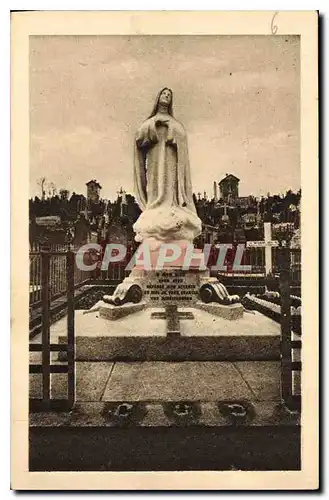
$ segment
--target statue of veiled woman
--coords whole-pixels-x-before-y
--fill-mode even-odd
[[[141,126],[136,133],[135,142],[134,177],[136,199],[143,212],[134,226],[137,241],[153,240],[167,241],[182,240],[190,242],[201,233],[201,222],[197,214],[193,200],[187,141],[187,135],[183,125],[176,120],[173,115],[173,95],[171,89],[165,88],[159,92],[151,115]]]

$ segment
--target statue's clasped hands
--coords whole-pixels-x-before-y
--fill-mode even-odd
[[[155,125],[160,124],[167,124],[169,121],[169,117],[163,115],[158,113],[152,118],[154,121],[154,123]]]

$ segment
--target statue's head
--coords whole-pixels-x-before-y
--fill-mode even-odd
[[[167,107],[168,113],[169,114],[173,116],[173,95],[172,90],[166,87],[162,89],[161,89],[157,96],[152,112],[150,116],[151,117],[155,115],[158,111],[159,106],[160,104]]]
[[[159,95],[158,104],[162,104],[168,106],[168,108],[172,101],[172,93],[171,89],[167,88],[164,88],[160,93]]]

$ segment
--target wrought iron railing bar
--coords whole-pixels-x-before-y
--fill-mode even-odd
[[[49,371],[49,373],[68,373],[68,365],[66,364],[64,365],[48,365]],[[42,364],[32,364],[30,365],[29,366],[29,373],[32,374],[43,374],[44,372],[43,368],[44,368]],[[43,394],[43,400],[46,404],[50,402],[51,398],[46,399]]]
[[[68,349],[68,345],[66,344],[50,344],[49,347],[51,352],[66,352]],[[43,347],[41,343],[33,343],[29,345],[29,352],[42,352]]]
[[[68,372],[68,401],[69,407],[73,407],[75,400],[75,347],[74,330],[75,326],[74,322],[75,318],[74,313],[74,274],[75,254],[71,250],[67,252],[67,342],[68,346],[67,350]]]
[[[42,371],[42,376],[43,399],[47,405],[50,400],[50,299],[49,280],[50,256],[48,252],[41,252],[41,263],[42,271],[41,275],[42,281],[42,363],[41,367]]]
[[[283,401],[289,406],[292,394],[292,372],[291,365],[292,361],[291,342],[291,324],[290,301],[290,256],[289,249],[285,248],[280,248],[279,253],[281,262],[280,271],[280,285],[281,307],[281,388]]]

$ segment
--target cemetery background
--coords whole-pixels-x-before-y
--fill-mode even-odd
[[[106,272],[99,270],[103,254],[94,257],[100,262],[95,271],[88,272],[75,269],[75,285],[83,287],[90,279],[99,284],[114,287],[128,274],[124,269],[137,248],[132,227],[141,212],[133,196],[122,189],[117,193],[117,199],[113,201],[100,198],[101,186],[96,180],[88,181],[86,196],[61,190],[58,196],[55,188],[46,195],[46,183],[42,187],[42,196],[30,200],[30,338],[40,331],[41,325],[40,307],[41,303],[41,251],[43,247],[49,251],[65,251],[72,247],[75,252],[88,242],[99,243],[104,250],[107,243],[121,243],[127,245],[127,255],[124,261],[111,264]],[[301,267],[300,244],[300,212],[301,190],[294,194],[290,189],[285,195],[275,195],[257,199],[253,197],[232,197],[230,193],[217,195],[220,191],[218,182],[214,181],[213,197],[208,200],[207,193],[194,195],[198,215],[202,221],[202,233],[195,243],[196,247],[202,249],[205,244],[213,244],[208,263],[209,268],[217,262],[218,252],[217,243],[231,243],[234,249],[228,251],[225,263],[228,272],[220,272],[220,278],[232,293],[238,292],[242,280],[245,285],[253,286],[255,291],[261,291],[267,277],[270,283],[272,273],[278,278],[279,266],[277,251],[275,246],[271,247],[270,270],[265,265],[265,249],[260,242],[264,240],[264,224],[270,222],[273,241],[288,229],[294,236],[293,245],[297,250],[292,259],[292,282],[293,292],[300,296]],[[50,293],[53,301],[59,300],[61,309],[65,311],[65,301],[59,299],[67,292],[65,257],[61,256],[52,256],[50,271]],[[251,276],[241,273],[233,273],[232,268],[237,244],[245,244],[245,249],[242,264],[252,265]],[[85,306],[100,298],[103,291],[102,287],[99,294],[96,290],[84,300]],[[95,191],[90,191],[90,186],[95,186]],[[278,287],[278,281],[274,287]]]
[[[301,191],[258,197],[239,197],[239,180],[234,174],[222,172],[223,178],[209,187],[210,194],[195,192],[194,200],[198,215],[202,221],[202,233],[194,245],[201,249],[207,242],[213,245],[209,265],[217,261],[218,243],[232,243],[233,247],[226,260],[227,271],[217,274],[230,293],[239,295],[245,308],[256,313],[256,321],[226,325],[221,339],[193,340],[186,351],[184,331],[173,349],[148,347],[140,334],[135,341],[129,338],[139,322],[132,315],[132,324],[116,346],[111,345],[111,333],[101,320],[93,315],[82,316],[82,311],[90,308],[106,293],[111,293],[127,274],[124,263],[112,265],[105,271],[82,272],[75,267],[74,254],[86,242],[98,242],[103,247],[109,242],[125,243],[129,249],[127,261],[137,247],[132,228],[141,213],[133,195],[121,188],[115,200],[101,197],[102,179],[86,179],[87,195],[69,192],[44,177],[40,177],[40,196],[30,200],[30,438],[30,470],[153,470],[212,469],[275,470],[300,468],[300,399],[301,297],[300,207]],[[244,263],[252,266],[251,273],[235,273],[232,268],[236,246],[245,243]],[[88,343],[97,331],[99,345]],[[89,256],[101,262],[102,254]],[[162,325],[158,324],[158,334],[163,337]],[[251,341],[250,326],[255,336]]]

